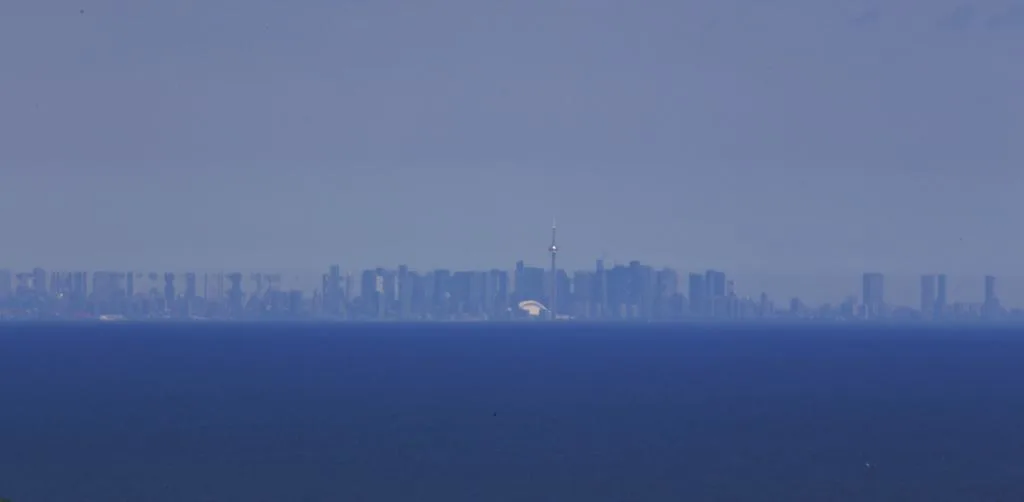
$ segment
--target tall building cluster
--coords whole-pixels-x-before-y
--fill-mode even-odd
[[[301,319],[370,321],[378,320],[417,321],[555,319],[610,321],[754,320],[758,319],[913,320],[1003,319],[1024,318],[1024,312],[1004,309],[996,294],[996,278],[986,275],[981,303],[949,302],[946,274],[931,274],[920,277],[920,304],[915,308],[887,304],[883,274],[863,273],[861,297],[852,296],[838,305],[807,306],[798,297],[778,306],[764,292],[755,297],[739,295],[724,272],[713,270],[684,274],[670,268],[655,268],[637,261],[610,265],[598,259],[592,269],[571,272],[559,268],[553,255],[551,268],[531,266],[519,260],[512,269],[415,271],[406,266],[368,269],[355,274],[343,272],[338,264],[329,267],[316,290],[283,289],[278,274],[251,274],[247,278],[240,273],[184,274],[104,271],[48,272],[39,268],[19,274],[0,268],[0,319],[221,319],[254,320]]]
[[[358,277],[341,277],[334,266],[323,278],[322,292],[313,298],[322,298],[322,311],[354,320],[458,320],[469,319],[505,320],[521,318],[568,318],[586,320],[675,320],[690,317],[708,317],[727,318],[753,317],[763,311],[763,305],[737,296],[726,288],[724,274],[716,271],[691,275],[690,290],[701,288],[696,302],[688,301],[682,290],[678,273],[671,269],[655,269],[636,261],[607,268],[602,260],[598,260],[594,269],[574,272],[571,276],[563,269],[528,266],[524,261],[517,262],[513,270],[457,271],[441,269],[420,273],[403,266],[393,269],[380,268],[362,271]]]
[[[989,275],[984,276],[983,300],[980,304],[960,303],[951,303],[948,298],[948,280],[946,274],[928,274],[920,277],[920,297],[919,312],[922,318],[932,320],[976,318],[1004,319],[1019,314],[1015,311],[1009,311],[1002,306],[996,294],[996,277]],[[882,292],[882,274],[870,274],[877,276],[877,294],[880,301]],[[868,293],[865,288],[865,299]]]
[[[36,267],[31,272],[16,273],[0,268],[0,319],[56,319],[131,318],[135,319],[244,318],[247,311],[258,308],[268,312],[299,311],[302,300],[301,292],[283,291],[274,287],[281,277],[274,274],[254,274],[251,278],[255,288],[247,295],[243,290],[243,277],[241,273],[197,274],[193,272],[181,274],[148,272],[99,271],[49,272]]]
[[[893,306],[886,303],[884,275],[877,273],[863,273],[861,297],[852,296],[838,305],[807,306],[797,297],[778,307],[764,292],[755,297],[738,295],[732,281],[718,269],[684,274],[670,268],[655,268],[637,261],[610,265],[600,258],[591,269],[569,272],[558,267],[558,248],[554,223],[549,247],[550,267],[535,267],[518,260],[513,269],[415,271],[406,266],[368,269],[355,274],[343,272],[340,265],[330,266],[315,291],[282,288],[280,274],[254,273],[247,278],[238,272],[213,274],[104,271],[48,272],[40,268],[17,273],[0,268],[0,319],[220,319],[253,320],[301,319],[368,321],[379,320],[416,321],[564,319],[603,321],[643,321],[805,319],[860,320],[900,319],[932,320],[1024,318],[1024,312],[1004,310],[996,295],[996,279],[985,276],[982,304],[948,302],[946,274],[923,275],[920,281],[920,303],[917,308]]]

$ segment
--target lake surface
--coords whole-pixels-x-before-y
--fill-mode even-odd
[[[213,324],[119,325],[0,325],[0,494],[17,502],[386,501],[581,501],[1024,501],[1024,330],[814,326],[778,327],[471,324],[451,325],[269,325]]]

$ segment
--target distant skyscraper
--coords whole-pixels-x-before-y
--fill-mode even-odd
[[[189,272],[185,274],[186,287],[185,290],[185,297],[189,302],[193,301],[198,296],[197,279],[197,275],[193,272]]]
[[[361,277],[360,292],[363,314],[370,317],[377,317],[379,314],[380,292],[378,286],[383,286],[378,281],[378,274],[376,269],[367,269],[362,271]]]
[[[623,319],[628,317],[630,297],[631,277],[630,271],[627,267],[620,265],[613,265],[610,270],[606,270],[606,274],[608,298],[606,315],[610,318],[615,319]]]
[[[457,271],[452,274],[450,291],[451,295],[450,299],[453,310],[456,315],[463,315],[468,313],[467,309],[470,302],[473,278],[473,273],[466,271]]]
[[[705,276],[698,273],[690,273],[688,279],[688,291],[690,312],[693,316],[706,313],[707,295],[707,290],[705,284]]]
[[[485,314],[490,318],[497,318],[501,317],[508,307],[508,273],[502,270],[492,269],[487,273],[484,290],[485,295],[483,309]]]
[[[324,309],[327,313],[334,314],[339,314],[342,301],[341,286],[341,273],[339,265],[330,265],[323,293],[324,297]]]
[[[633,303],[631,316],[646,319],[652,318],[656,307],[657,289],[657,277],[655,272],[651,266],[643,265],[638,262],[630,262],[632,304]]]
[[[432,308],[435,319],[449,319],[452,312],[451,298],[452,296],[452,271],[445,269],[438,269],[433,272],[433,277]],[[541,280],[543,277],[543,270],[541,269]]]
[[[405,320],[411,316],[412,308],[413,291],[414,285],[409,269],[406,265],[400,265],[396,277],[397,286],[396,287],[397,291],[398,317]]]
[[[679,293],[679,277],[677,272],[670,268],[663,268],[656,273],[655,312],[654,314],[657,319],[673,319],[677,317],[682,313],[681,296]]]
[[[862,293],[862,297],[865,308],[865,315],[870,318],[879,317],[882,313],[884,302],[884,276],[880,273],[865,273],[863,276]]]
[[[86,302],[88,291],[88,272],[73,272],[71,278],[71,297],[76,307],[80,307]]]
[[[526,300],[533,300],[542,302],[545,295],[545,279],[547,272],[542,267],[535,267],[523,266],[522,268],[518,268],[516,273],[515,298],[517,303]]]
[[[678,274],[675,270],[668,268],[663,268],[657,272],[658,297],[670,298],[679,292],[679,279]]]
[[[705,308],[708,315],[716,316],[720,314],[720,310],[724,303],[722,300],[727,295],[727,282],[725,273],[714,270],[707,270],[705,273],[705,286],[706,290],[705,301]]]
[[[984,279],[984,301],[985,305],[991,305],[995,304],[996,300],[995,287],[996,278],[990,275],[986,275]]]
[[[933,316],[935,312],[937,300],[936,291],[936,275],[924,275],[921,277],[920,294],[920,311],[925,318],[929,318]]]
[[[394,275],[388,270],[381,268],[377,268],[376,287],[378,295],[378,318],[386,318],[389,314],[392,305],[397,295],[397,289]]]
[[[573,275],[571,282],[571,301],[567,302],[570,306],[570,314],[575,318],[593,318],[595,315],[596,304],[594,301],[594,294],[596,290],[595,279],[595,275],[592,271],[578,270]]]
[[[47,290],[46,283],[47,275],[44,269],[38,267],[33,269],[32,276],[32,289],[38,294],[46,294]]]
[[[175,276],[173,273],[164,273],[164,296],[165,306],[168,310],[173,309],[176,296],[175,285],[174,286]]]
[[[708,297],[713,298],[722,297],[726,295],[727,283],[726,276],[724,272],[713,270],[707,270],[705,274],[705,285],[707,289]]]
[[[65,292],[65,288],[63,286],[61,278],[61,274],[58,272],[51,272],[49,278],[49,286],[48,291],[50,296],[57,296]]]
[[[513,290],[515,302],[518,302],[524,300],[523,291],[523,286],[525,278],[525,264],[523,260],[518,260],[515,265],[512,277],[512,282],[511,286]]]
[[[557,304],[556,311],[563,315],[567,313],[571,304],[571,300],[572,282],[571,278],[565,269],[558,269],[556,275],[556,298]]]
[[[939,274],[937,277],[937,291],[934,312],[936,316],[941,316],[944,312],[947,306],[948,301],[947,292],[947,278],[946,274]]]
[[[235,315],[240,315],[243,308],[243,302],[244,296],[241,285],[242,277],[242,273],[234,272],[226,275],[230,285],[228,292],[228,302],[230,311]]]

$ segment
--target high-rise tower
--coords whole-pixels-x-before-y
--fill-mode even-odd
[[[923,318],[930,319],[935,317],[937,301],[936,282],[936,275],[921,275],[920,296],[920,310]]]
[[[865,310],[865,317],[873,319],[881,317],[884,309],[884,276],[880,273],[864,273],[862,279],[862,299]]]
[[[552,320],[556,319],[557,303],[557,290],[558,278],[556,264],[557,245],[556,244],[556,223],[554,218],[552,224],[551,243],[549,250],[551,257],[551,286],[549,308],[550,315]]]

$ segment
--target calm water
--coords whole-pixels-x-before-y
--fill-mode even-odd
[[[1024,331],[812,327],[784,328],[635,327],[459,325],[455,326],[67,325],[0,327],[0,494],[18,502],[309,501],[847,501],[1024,501]]]

